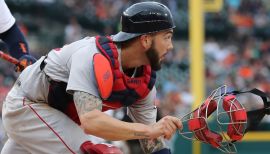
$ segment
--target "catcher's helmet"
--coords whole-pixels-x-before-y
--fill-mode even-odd
[[[156,2],[140,2],[142,3],[137,3],[131,6],[124,11],[121,17],[121,26],[122,30],[120,32],[113,36],[113,41],[116,42],[121,42],[126,41],[143,34],[157,32],[163,30],[174,28],[175,28],[175,26],[170,10],[164,5],[160,3]]]

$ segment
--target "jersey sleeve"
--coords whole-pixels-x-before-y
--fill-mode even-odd
[[[86,92],[93,95],[97,97],[99,97],[93,70],[93,58],[94,52],[88,50],[92,50],[87,47],[85,47],[78,50],[81,50],[77,52],[72,55],[70,61],[71,59],[70,72],[67,87],[67,92],[72,93],[74,92],[72,91],[81,91]]]
[[[0,0],[0,11],[1,9],[0,13],[1,11],[0,16],[0,33],[2,33],[6,31],[10,28],[11,28],[14,23],[15,23],[15,19],[12,15],[5,2],[5,0]]]
[[[147,97],[140,101],[132,105],[127,108],[127,115],[131,118],[133,122],[136,122],[146,124],[152,124],[156,122],[157,113],[157,109],[155,105],[156,93],[156,89],[154,86],[153,88],[147,96]]]

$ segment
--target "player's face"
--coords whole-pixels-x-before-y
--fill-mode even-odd
[[[146,54],[148,58],[150,65],[151,66],[153,70],[157,71],[161,69],[161,65],[167,53],[172,50],[173,47],[172,42],[172,37],[173,31],[171,30],[165,30],[167,31],[158,32],[154,37],[152,41],[151,47],[147,50]]]

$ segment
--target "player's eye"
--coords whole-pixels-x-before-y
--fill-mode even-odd
[[[172,36],[173,35],[169,34],[165,36],[166,41],[167,40],[171,40]]]

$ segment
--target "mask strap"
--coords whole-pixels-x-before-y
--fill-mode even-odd
[[[267,100],[270,98],[269,94],[266,93],[256,88],[253,89],[248,91],[233,91],[229,93],[236,95],[244,93],[251,93],[261,97],[263,101],[264,105],[264,108],[255,110],[252,110],[247,112],[248,120],[248,125],[246,130],[245,133],[257,127],[265,115],[270,115],[270,101]]]

